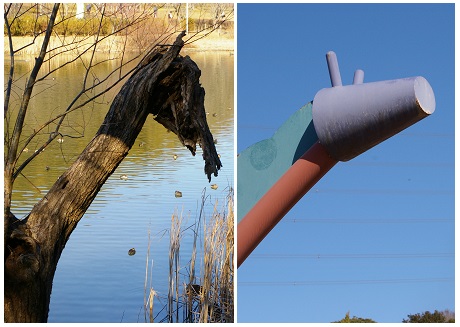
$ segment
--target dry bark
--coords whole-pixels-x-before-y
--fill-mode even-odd
[[[205,173],[210,181],[212,175],[217,176],[218,171],[222,166],[214,145],[213,138],[207,124],[204,108],[204,90],[199,84],[200,71],[196,64],[188,57],[183,57],[178,54],[184,44],[182,32],[171,46],[157,47],[141,62],[115,98],[104,121],[96,135],[73,164],[57,181],[42,200],[36,204],[28,216],[22,220],[18,220],[11,214],[6,218],[5,277],[4,310],[6,322],[47,322],[52,282],[59,258],[69,237],[105,182],[125,157],[135,141],[150,113],[157,121],[176,134],[181,142],[195,155],[197,142],[202,149],[205,166]]]

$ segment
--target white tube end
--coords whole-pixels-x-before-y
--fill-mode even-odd
[[[419,106],[421,110],[423,110],[427,115],[432,114],[435,110],[436,103],[434,93],[430,85],[427,80],[423,77],[416,77],[414,84],[414,90],[416,99]]]

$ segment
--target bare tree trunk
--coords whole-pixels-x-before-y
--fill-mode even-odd
[[[156,48],[142,61],[115,98],[103,123],[96,135],[72,166],[60,177],[47,194],[32,210],[26,219],[18,220],[11,215],[6,235],[5,259],[5,322],[47,322],[52,282],[59,258],[71,233],[96,196],[101,187],[125,157],[135,141],[149,113],[159,122],[178,135],[180,141],[195,154],[196,142],[202,147],[205,164],[205,172],[210,180],[213,173],[216,177],[221,165],[206,120],[204,108],[204,90],[199,83],[200,71],[194,62],[188,57],[183,57],[178,54],[183,46],[182,33],[171,47]]]

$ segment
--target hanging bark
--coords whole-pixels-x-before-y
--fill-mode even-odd
[[[204,108],[204,90],[199,84],[200,71],[196,64],[188,57],[181,57],[179,53],[184,43],[182,39],[185,33],[181,33],[170,47],[157,47],[141,62],[115,98],[103,123],[94,138],[68,170],[60,177],[41,201],[35,205],[29,215],[24,220],[18,220],[11,214],[7,217],[5,257],[5,287],[4,302],[5,322],[47,322],[52,282],[59,258],[69,237],[105,182],[125,157],[135,141],[149,114],[153,115],[154,119],[176,134],[181,142],[185,146],[195,155],[197,143],[202,148],[205,165],[204,169],[209,181],[212,175],[217,176],[218,171],[222,166],[214,145],[213,138],[207,124]]]

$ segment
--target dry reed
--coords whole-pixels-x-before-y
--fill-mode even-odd
[[[234,322],[233,266],[234,256],[234,218],[232,189],[229,190],[225,206],[219,210],[218,201],[214,205],[212,215],[208,221],[205,216],[206,195],[203,193],[200,213],[194,225],[183,229],[184,217],[176,211],[172,217],[171,222],[169,252],[169,274],[167,302],[157,315],[153,317],[153,308],[154,298],[158,296],[150,284],[148,299],[147,294],[148,264],[150,249],[150,234],[149,238],[149,249],[147,255],[144,303],[146,321],[154,322],[161,312],[167,316],[157,322]],[[180,267],[180,244],[185,231],[193,230],[193,245],[190,259],[184,267]],[[153,269],[153,263],[150,269],[150,275]],[[187,277],[183,274],[187,270]],[[200,248],[197,243],[202,244]]]

